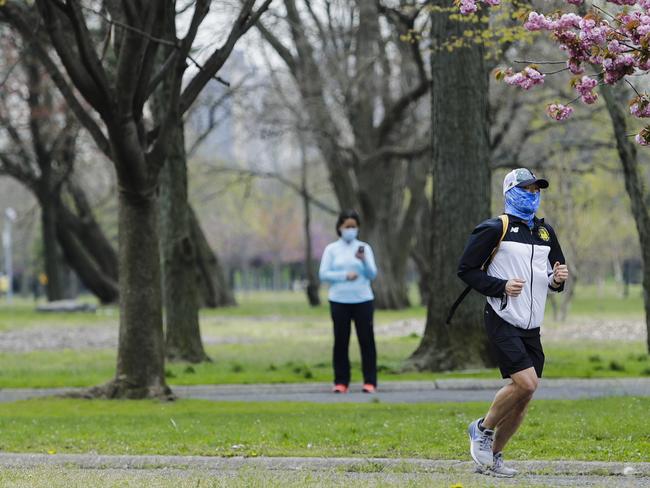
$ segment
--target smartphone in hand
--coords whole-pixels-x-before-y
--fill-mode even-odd
[[[365,249],[363,245],[360,245],[357,252],[361,254],[363,254],[365,251]]]

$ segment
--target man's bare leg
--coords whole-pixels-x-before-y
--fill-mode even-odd
[[[493,467],[494,454],[500,451],[516,430],[521,423],[526,406],[532,397],[538,383],[538,379],[533,367],[511,375],[512,382],[498,391],[486,416],[482,421],[480,426],[478,420],[471,423],[468,427],[468,433],[470,440],[470,453],[475,462],[482,467]],[[495,451],[494,441],[496,436],[494,431],[497,427],[501,427],[503,432],[501,437],[502,441],[496,446],[499,451]]]
[[[527,413],[530,404],[530,400],[522,400],[522,403],[517,404],[510,414],[503,418],[500,423],[496,425],[493,447],[493,452],[496,453],[503,451],[503,450],[510,439],[516,432],[522,423]]]
[[[511,377],[512,382],[498,391],[490,408],[481,425],[487,429],[496,430],[493,451],[500,452],[521,424],[525,416],[528,405],[539,383],[535,369],[531,368],[515,373]]]

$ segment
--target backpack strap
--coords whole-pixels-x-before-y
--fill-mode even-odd
[[[502,233],[500,238],[497,244],[488,258],[484,263],[481,268],[483,271],[487,271],[487,270],[498,250],[507,232],[509,224],[509,219],[508,215],[504,214],[499,216],[499,217],[502,222]]]
[[[499,216],[502,223],[502,232],[499,240],[491,253],[481,267],[481,270],[486,272],[498,250],[507,232],[509,224],[509,219],[508,215],[504,214]],[[451,307],[446,321],[446,325],[450,325],[452,319],[455,312],[458,307],[470,292],[472,287],[468,285],[459,296]]]

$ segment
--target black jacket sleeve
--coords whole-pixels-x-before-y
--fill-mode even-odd
[[[549,281],[553,273],[553,267],[556,262],[559,262],[561,264],[567,264],[564,256],[556,234],[553,228],[550,225],[546,224],[543,226],[546,227],[549,232],[551,238],[550,242],[551,248],[549,254]],[[550,287],[550,280],[549,282],[549,288],[550,290],[558,293],[563,291],[565,284],[563,283],[557,288]]]
[[[486,220],[474,229],[465,248],[458,267],[458,276],[466,283],[481,294],[492,297],[502,297],[505,292],[505,286],[507,281],[495,277],[491,277],[484,271],[481,268],[499,242],[502,234],[503,228],[502,222],[500,218]]]

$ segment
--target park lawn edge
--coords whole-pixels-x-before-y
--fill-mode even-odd
[[[467,455],[466,427],[469,422],[485,413],[488,403],[401,404],[361,403],[343,404],[214,402],[203,400],[183,400],[175,402],[76,400],[47,398],[0,404],[0,452],[139,454],[220,456],[373,457],[446,459],[465,459]],[[528,419],[508,449],[509,459],[519,459],[647,462],[650,451],[650,426],[638,420],[650,409],[650,398],[623,397],[582,400],[541,400],[533,402]]]

